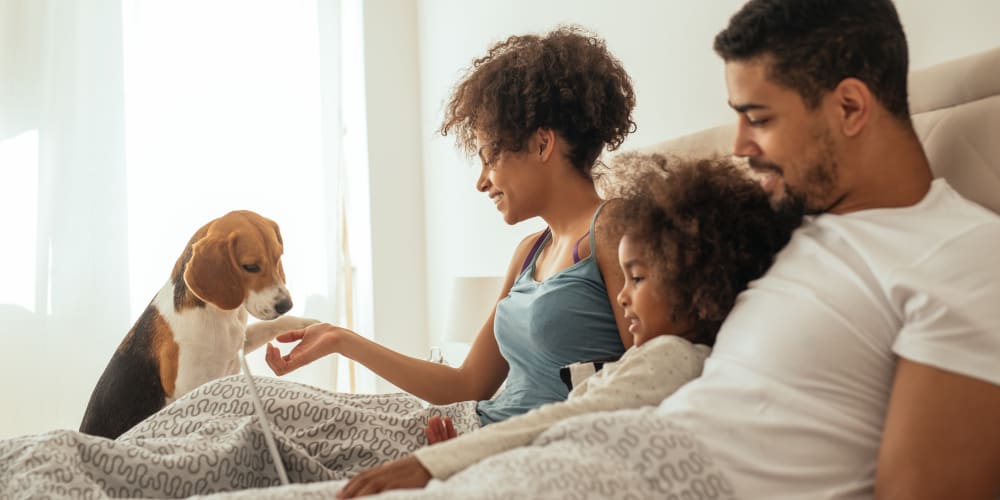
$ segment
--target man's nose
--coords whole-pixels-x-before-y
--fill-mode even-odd
[[[754,140],[746,124],[740,123],[737,127],[737,131],[733,147],[733,155],[745,158],[759,156],[761,153],[761,149]]]

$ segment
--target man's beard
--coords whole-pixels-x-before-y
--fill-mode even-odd
[[[801,217],[804,215],[816,215],[822,211],[809,209],[807,205],[805,196],[796,190],[791,188],[786,183],[785,187],[784,196],[774,202],[774,211],[782,217]]]
[[[780,179],[783,192],[781,197],[772,200],[776,210],[800,210],[799,214],[817,215],[828,211],[840,202],[840,198],[831,202],[829,199],[834,191],[837,183],[837,164],[833,160],[826,162],[819,161],[811,162],[811,166],[801,171],[804,182],[804,186],[792,186],[787,183],[785,176],[785,168],[775,163],[761,160],[756,158],[750,158],[748,162],[751,168],[758,172],[771,172],[777,175]],[[832,148],[827,139],[820,157],[832,158],[830,152]]]

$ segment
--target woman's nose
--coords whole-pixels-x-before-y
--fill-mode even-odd
[[[483,192],[487,192],[490,187],[490,183],[488,174],[488,170],[484,166],[481,170],[480,176],[478,178],[476,182],[476,187],[478,191]]]

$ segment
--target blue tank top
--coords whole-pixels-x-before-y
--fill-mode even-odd
[[[509,369],[505,387],[495,399],[478,402],[477,411],[483,425],[501,421],[551,402],[564,401],[569,393],[560,376],[560,367],[576,362],[615,359],[622,355],[624,350],[606,288],[595,257],[594,223],[603,205],[595,213],[590,228],[590,255],[540,282],[533,278],[539,249],[551,239],[548,231],[540,237],[540,243],[529,256],[530,260],[515,281],[508,295],[497,304],[494,331],[501,354],[508,361]]]

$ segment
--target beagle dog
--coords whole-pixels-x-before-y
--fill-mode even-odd
[[[259,347],[281,332],[308,326],[316,321],[291,317],[256,323],[247,329],[247,313],[261,320],[273,320],[292,308],[281,261],[283,244],[277,223],[250,211],[233,211],[206,224],[195,233],[176,262],[170,278],[152,300],[116,350],[93,391],[80,427],[80,432],[114,439],[144,419],[198,386],[214,379],[238,373],[241,347],[246,353]]]

